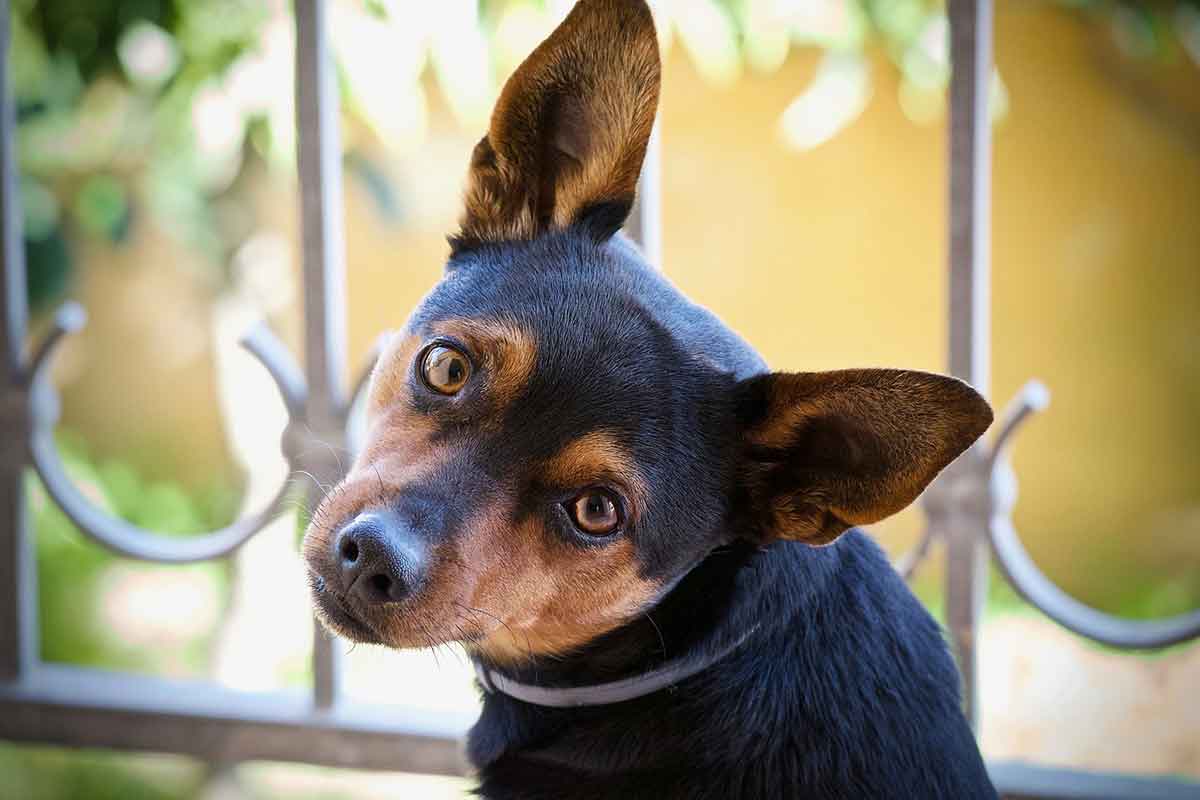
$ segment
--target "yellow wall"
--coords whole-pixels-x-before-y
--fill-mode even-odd
[[[1200,145],[1138,103],[1096,64],[1097,46],[1088,28],[1044,4],[1000,4],[997,56],[1010,96],[1010,113],[995,131],[993,398],[1003,404],[1029,376],[1042,377],[1054,393],[1052,409],[1022,432],[1014,461],[1022,483],[1017,522],[1036,558],[1071,592],[1113,606],[1124,588],[1153,576],[1179,579],[1175,606],[1198,602],[1200,582],[1200,263]],[[665,262],[669,276],[757,345],[776,368],[821,369],[857,365],[889,365],[937,369],[945,363],[945,146],[942,126],[916,126],[904,117],[897,102],[894,67],[876,59],[874,97],[863,117],[830,142],[804,154],[787,149],[775,133],[779,113],[813,73],[813,55],[797,54],[774,76],[749,76],[728,89],[705,85],[677,49],[668,63],[663,101]],[[77,355],[66,420],[108,453],[124,451],[131,442],[167,442],[178,472],[194,478],[224,458],[204,349],[165,367],[157,338],[172,325],[204,333],[194,305],[210,290],[163,259],[116,254],[132,271],[90,269],[83,291],[102,332]],[[382,220],[357,182],[347,183],[351,351],[362,355],[381,329],[398,324],[439,273],[470,146],[480,133],[460,131],[436,113],[429,143],[389,164],[405,214],[402,227]],[[285,187],[259,182],[259,206],[277,229],[295,235],[294,200]],[[912,511],[881,530],[886,543],[896,549],[910,540],[921,518]],[[187,285],[164,293],[193,299],[155,303],[144,287],[173,282]],[[151,409],[148,416],[127,413],[130,380]],[[294,335],[296,320],[280,321]]]

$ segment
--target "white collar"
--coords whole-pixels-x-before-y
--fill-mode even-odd
[[[483,666],[477,661],[473,661],[479,683],[487,693],[499,693],[535,705],[559,708],[606,705],[635,699],[675,685],[703,671],[732,653],[748,640],[760,627],[754,625],[726,646],[704,658],[692,658],[684,657],[670,661],[656,669],[631,677],[603,683],[579,686],[550,687],[518,682]]]

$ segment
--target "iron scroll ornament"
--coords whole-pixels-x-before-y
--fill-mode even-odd
[[[267,506],[216,530],[192,536],[168,538],[114,517],[96,506],[69,478],[54,439],[54,429],[59,417],[59,398],[49,379],[49,367],[58,348],[67,335],[79,331],[86,323],[86,311],[78,304],[70,301],[57,311],[51,329],[32,358],[26,376],[31,425],[29,433],[30,458],[48,494],[82,533],[111,551],[138,560],[170,564],[202,562],[229,555],[292,505],[294,475],[299,474],[302,451],[312,436],[305,422],[306,385],[303,375],[289,351],[265,324],[256,325],[241,341],[242,346],[266,368],[281,396],[289,419],[280,444],[290,471]],[[352,397],[340,414],[343,427],[359,394],[364,390],[377,354],[375,350],[357,382]]]
[[[1157,620],[1134,620],[1114,616],[1082,603],[1059,588],[1035,563],[1021,541],[1010,516],[1017,497],[1017,479],[1007,456],[1015,434],[1032,415],[1048,406],[1049,392],[1038,380],[1028,382],[1006,408],[991,443],[980,443],[948,468],[923,495],[922,502],[929,522],[918,543],[895,564],[898,571],[907,580],[927,555],[933,540],[947,535],[951,526],[966,523],[986,532],[992,553],[1006,579],[1026,601],[1068,630],[1094,641],[1126,650],[1154,650],[1200,637],[1200,609]]]

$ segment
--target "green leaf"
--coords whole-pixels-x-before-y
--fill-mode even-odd
[[[23,218],[23,230],[25,238],[34,241],[41,241],[47,238],[59,227],[60,209],[56,196],[43,184],[30,176],[22,175],[19,183],[20,202]]]
[[[76,197],[74,208],[75,215],[82,227],[92,234],[105,237],[114,242],[120,242],[127,234],[130,217],[130,211],[128,194],[123,184],[111,176],[102,174],[91,177],[83,184]]]

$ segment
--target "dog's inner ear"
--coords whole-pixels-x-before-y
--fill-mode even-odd
[[[494,110],[487,135],[477,144],[470,163],[460,233],[452,240],[461,245],[494,241],[530,239],[548,230],[583,222],[598,239],[614,234],[629,213],[657,108],[660,79],[658,43],[650,11],[643,0],[580,0],[559,27],[534,51],[507,81]]]
[[[743,447],[737,478],[742,501],[738,520],[748,537],[765,543],[780,537],[814,544],[829,544],[851,526],[874,523],[904,508],[915,499],[934,477],[982,434],[993,419],[990,407],[970,386],[956,379],[913,371],[870,369],[815,373],[772,373],[751,378],[738,384],[737,406]]]

